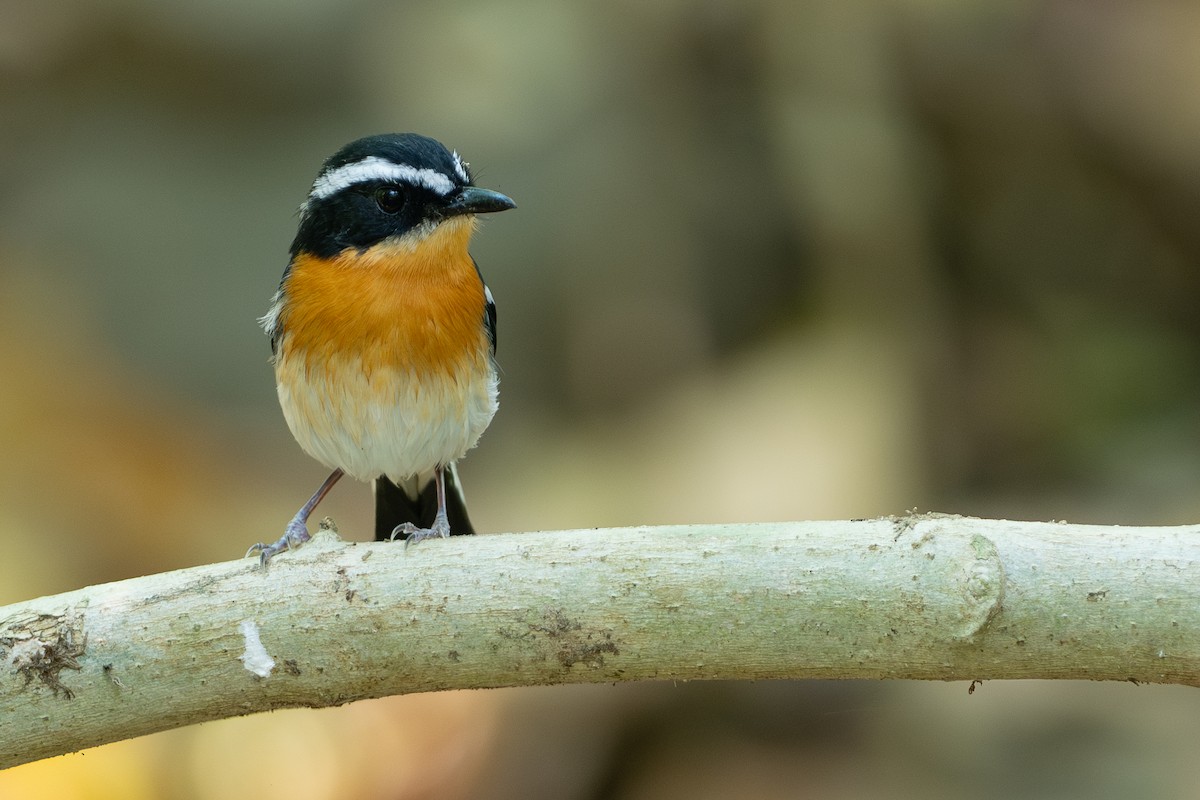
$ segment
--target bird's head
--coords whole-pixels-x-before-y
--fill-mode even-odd
[[[327,259],[354,247],[362,253],[381,244],[415,246],[446,224],[471,226],[474,215],[513,209],[516,203],[501,193],[475,186],[467,164],[458,155],[432,138],[410,133],[373,135],[350,143],[329,158],[322,167],[301,210],[300,225],[291,249],[293,256],[301,252]]]

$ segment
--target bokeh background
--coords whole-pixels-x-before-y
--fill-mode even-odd
[[[484,184],[514,196],[520,210],[487,220],[474,250],[499,303],[502,412],[462,469],[478,527],[488,532],[651,523],[865,517],[914,508],[1013,518],[1152,524],[1195,522],[1200,510],[1200,5],[1168,0],[1054,0],[1018,3],[840,0],[486,2],[3,0],[0,20],[0,603],[239,555],[250,542],[272,538],[324,475],[292,442],[276,406],[265,338],[255,324],[282,272],[299,205],[323,157],[356,136],[388,130],[424,131],[464,153]],[[769,683],[565,687],[398,697],[330,710],[274,713],[160,734],[0,773],[0,798],[225,798],[1182,798],[1199,796],[1200,694],[1176,687],[1056,683],[931,684]],[[344,484],[323,505],[347,538],[369,538],[369,489]]]

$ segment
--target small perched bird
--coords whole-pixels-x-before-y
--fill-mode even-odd
[[[326,161],[301,209],[299,226],[279,288],[260,322],[270,338],[279,400],[286,420],[301,449],[333,471],[272,544],[256,543],[246,555],[258,553],[264,566],[275,554],[310,540],[306,522],[317,505],[344,473],[375,485],[377,540],[405,537],[407,544],[426,538],[473,533],[453,463],[478,442],[497,409],[496,308],[468,247],[478,215],[516,207],[504,194],[474,186],[468,164],[433,138],[406,133],[371,136],[348,144]]]

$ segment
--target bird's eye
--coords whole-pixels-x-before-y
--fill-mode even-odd
[[[373,197],[379,209],[386,214],[393,215],[399,212],[403,207],[405,203],[405,196],[402,190],[395,186],[390,185],[377,188],[374,193]]]

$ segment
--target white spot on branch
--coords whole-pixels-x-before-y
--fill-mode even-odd
[[[245,651],[240,659],[247,670],[263,678],[268,678],[275,666],[275,661],[267,652],[261,640],[257,623],[251,620],[245,620],[240,623],[239,629],[245,640]]]

